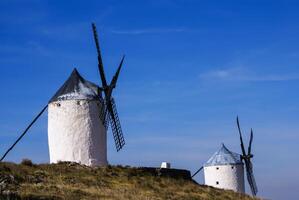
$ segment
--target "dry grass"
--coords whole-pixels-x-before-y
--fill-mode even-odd
[[[160,177],[144,172],[137,168],[117,166],[112,166],[97,168],[92,168],[72,163],[68,163],[31,165],[19,165],[11,163],[0,163],[0,193],[4,199],[4,196],[14,196],[14,199],[102,199],[113,200],[117,199],[146,200],[164,200],[168,199],[185,200],[218,200],[222,199],[231,200],[252,200],[253,198],[230,191],[217,189],[210,187],[199,185],[190,180],[177,179],[166,177]]]

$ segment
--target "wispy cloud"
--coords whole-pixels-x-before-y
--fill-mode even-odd
[[[219,69],[211,71],[210,71],[200,74],[200,78],[204,80],[212,80],[231,81],[262,81],[260,82],[267,81],[282,81],[299,80],[299,74],[258,74],[249,70],[245,68],[229,68],[225,69]]]
[[[112,33],[117,34],[135,35],[146,34],[152,34],[165,33],[169,33],[184,32],[188,30],[184,28],[153,28],[151,29],[140,29],[122,30],[111,30]]]
[[[34,40],[31,40],[21,45],[9,45],[11,44],[0,45],[0,53],[4,53],[9,55],[13,55],[15,59],[15,56],[20,54],[27,55],[35,55],[50,56],[52,53],[49,48],[46,47],[39,42],[38,42]],[[7,59],[7,57],[3,58],[1,59]]]

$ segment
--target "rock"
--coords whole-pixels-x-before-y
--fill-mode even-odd
[[[16,183],[15,178],[13,175],[0,175],[0,186],[2,186],[6,184],[11,184]]]

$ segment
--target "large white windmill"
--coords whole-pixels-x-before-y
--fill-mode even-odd
[[[117,70],[109,85],[106,80],[95,24],[92,24],[92,27],[98,55],[98,65],[102,86],[100,87],[95,84],[84,79],[75,68],[71,75],[51,99],[48,104],[42,110],[34,119],[16,141],[5,153],[0,160],[1,162],[6,156],[22,138],[41,115],[48,107],[48,136],[50,163],[56,163],[60,161],[66,161],[77,162],[85,165],[92,166],[107,165],[107,130],[109,123],[111,126],[114,140],[118,152],[125,144],[125,143],[118,115],[115,102],[112,96],[112,92],[116,85],[118,78],[124,59],[122,58]]]
[[[98,165],[107,165],[107,159],[106,128],[103,121],[100,117],[105,107],[101,98],[99,98],[98,87],[94,84],[83,79],[75,68],[71,75],[50,101],[48,105],[48,137],[50,161],[52,163],[56,163],[60,161],[71,161],[91,166]]]

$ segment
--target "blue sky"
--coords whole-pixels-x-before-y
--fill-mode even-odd
[[[299,174],[294,166],[299,165],[297,153],[299,149],[298,145],[299,87],[299,24],[299,4],[295,1],[197,1],[193,0],[99,1],[22,1],[0,0],[0,84],[2,88],[0,103],[0,151],[4,152],[21,132],[33,117],[47,102],[69,75],[75,66],[86,79],[99,83],[95,46],[93,41],[90,23],[95,21],[99,31],[107,77],[112,76],[123,54],[127,55],[115,94],[127,145],[117,154],[109,132],[109,163],[137,166],[159,166],[162,160],[171,162],[173,167],[189,169],[193,172],[203,164],[220,146],[223,141],[228,148],[236,152],[240,152],[235,117],[239,115],[245,138],[247,142],[250,128],[254,129],[255,136],[253,144],[254,166],[260,196],[272,199],[296,199],[299,194],[296,186],[299,181]],[[12,152],[8,155],[7,160],[18,162],[23,158],[30,158],[35,162],[48,162],[47,129],[47,115],[45,114]],[[196,180],[202,183],[204,178],[200,174]]]

